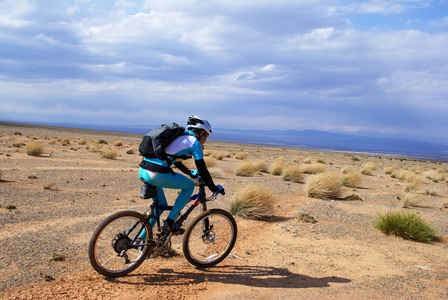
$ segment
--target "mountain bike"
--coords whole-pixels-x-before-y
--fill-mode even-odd
[[[105,219],[95,230],[90,240],[88,252],[90,263],[97,272],[108,277],[117,277],[126,275],[140,266],[151,254],[162,255],[167,254],[171,248],[172,232],[165,233],[160,230],[160,210],[171,210],[172,206],[160,206],[155,194],[149,210],[142,214],[135,211],[122,211],[114,214]],[[191,223],[186,229],[182,241],[182,251],[186,259],[195,266],[201,268],[213,266],[225,259],[234,247],[237,236],[237,223],[230,213],[222,209],[207,209],[207,202],[217,199],[218,193],[213,194],[207,199],[205,191],[205,184],[199,176],[199,191],[190,198],[189,202],[193,202],[176,221],[180,227],[195,208],[201,204],[202,211]],[[149,222],[151,218],[156,218],[156,232],[154,237],[152,228]]]

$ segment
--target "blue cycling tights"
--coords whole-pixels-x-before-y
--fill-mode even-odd
[[[178,196],[175,202],[173,207],[168,216],[171,220],[176,220],[182,209],[185,207],[194,191],[195,185],[193,181],[187,177],[178,173],[156,173],[140,168],[139,175],[140,179],[145,181],[157,187],[157,197],[160,205],[167,206],[167,202],[163,188],[178,189],[182,189]],[[150,223],[153,228],[157,220],[151,218]],[[164,211],[159,209],[158,214],[161,215]]]

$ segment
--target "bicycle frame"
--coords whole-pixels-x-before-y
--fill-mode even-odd
[[[191,196],[188,202],[194,201],[182,215],[178,219],[176,222],[179,226],[182,226],[184,222],[195,208],[202,202],[202,212],[207,210],[206,198],[205,187],[204,183],[200,182],[199,187],[199,191],[195,194]],[[158,205],[158,200],[156,195],[153,202],[150,207],[150,212],[148,215],[148,221],[153,218],[156,218],[156,222],[158,230],[160,230],[160,216],[158,212],[160,210],[171,210],[174,206],[166,206]]]

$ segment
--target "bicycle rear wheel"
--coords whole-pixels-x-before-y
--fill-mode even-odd
[[[209,267],[217,264],[227,257],[233,248],[237,237],[237,226],[235,220],[231,214],[224,210],[218,209],[213,209],[204,212],[197,216],[186,230],[182,244],[183,248],[183,252],[187,260],[192,264],[198,267]]]
[[[122,211],[110,216],[103,221],[94,232],[90,241],[88,253],[90,262],[93,268],[99,273],[105,276],[112,277],[116,277],[125,275],[131,272],[141,265],[147,256],[151,254],[154,248],[152,244],[152,229],[148,222],[145,223],[143,215],[137,212],[131,211]],[[144,239],[140,239],[138,235],[144,225],[146,232]]]

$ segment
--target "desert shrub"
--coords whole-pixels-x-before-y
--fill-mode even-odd
[[[304,164],[311,164],[312,162],[312,158],[310,157],[306,157],[303,161]]]
[[[361,173],[365,175],[373,175],[373,170],[374,172],[377,168],[377,167],[376,163],[372,162],[367,162],[361,166]]]
[[[354,168],[351,166],[345,166],[342,172],[343,174],[347,174],[352,173],[354,172]]]
[[[58,142],[56,138],[52,138],[49,140],[49,144],[53,145],[57,143]]]
[[[92,145],[88,146],[88,150],[92,152],[97,152],[101,151],[101,147],[100,145],[96,143],[92,143]]]
[[[436,190],[432,189],[430,190],[426,190],[426,194],[431,196],[435,197],[439,196],[439,192]]]
[[[225,178],[225,173],[222,171],[223,170],[215,167],[210,167],[212,168],[208,168],[208,170],[212,178]]]
[[[308,213],[304,212],[299,212],[295,217],[295,219],[304,222],[315,223],[317,222],[313,216]]]
[[[421,175],[424,171],[424,168],[421,166],[417,166],[416,168],[415,166],[414,172]]]
[[[123,146],[123,143],[120,141],[115,141],[114,144],[114,146],[119,147]]]
[[[255,172],[255,165],[251,162],[244,162],[237,166],[237,167],[235,171],[235,175],[240,176],[253,176]]]
[[[394,165],[386,167],[384,170],[385,174],[391,175],[395,173],[397,171],[398,167],[398,165],[394,164]]]
[[[271,166],[271,174],[274,175],[281,175],[285,166],[285,158],[283,157],[278,157],[273,163]]]
[[[414,172],[407,170],[400,170],[395,172],[396,176],[396,177],[404,181],[409,182],[420,181],[420,183],[422,179],[420,175],[414,173]]]
[[[27,154],[30,156],[39,156],[43,153],[44,149],[41,143],[36,141],[31,141],[33,142],[28,143],[26,149]]]
[[[132,148],[130,148],[126,150],[126,154],[134,154],[135,150]]]
[[[23,146],[24,145],[26,144],[21,140],[17,140],[14,144],[13,142],[13,147],[15,147],[19,148]]]
[[[234,195],[233,200],[230,204],[230,212],[234,215],[244,217],[251,219],[267,219],[272,217],[274,202],[275,201],[273,192],[269,188],[259,185],[248,185],[236,191]]]
[[[78,144],[80,145],[84,145],[87,144],[87,140],[83,138],[81,138],[78,140]]]
[[[419,195],[414,193],[405,193],[397,196],[398,199],[402,201],[403,208],[406,208],[413,207],[417,206],[421,199]]]
[[[440,168],[439,169],[431,170],[423,172],[423,174],[422,175],[428,179],[429,179],[435,182],[444,181],[446,177],[446,174],[444,169]]]
[[[208,150],[203,150],[204,157],[205,156],[210,156],[213,152],[213,151],[206,149]]]
[[[319,160],[318,158],[316,162],[318,163],[325,164],[327,163],[324,161],[324,160],[319,158]]]
[[[98,142],[100,143],[98,144],[108,144],[108,142],[106,140],[102,139],[101,138]]]
[[[71,140],[70,142],[70,139],[66,138],[62,138],[60,142],[61,142],[61,144],[65,146],[70,144]]]
[[[50,257],[50,261],[65,261],[66,258],[64,254],[53,253],[51,259]]]
[[[412,192],[416,192],[420,189],[422,185],[422,181],[418,179],[415,180],[407,182],[405,189],[406,194],[407,193]]]
[[[267,163],[265,161],[261,160],[258,160],[253,162],[255,169],[255,171],[262,172],[267,172],[268,170]]]
[[[306,183],[304,189],[309,197],[317,198],[322,199],[335,199],[340,198],[342,191],[342,179],[340,174],[336,173],[320,173],[322,174],[313,175],[307,178]]]
[[[303,179],[303,174],[300,167],[295,166],[289,166],[285,168],[282,175],[283,180],[288,181],[297,182],[301,182]]]
[[[220,151],[216,152],[214,152],[210,155],[214,158],[218,160],[222,160],[225,156],[226,158],[226,152]]]
[[[392,211],[384,215],[380,214],[379,219],[375,225],[376,228],[388,235],[393,234],[409,240],[426,243],[433,242],[436,238],[437,233],[435,227],[427,222],[419,215],[413,211]]]
[[[215,158],[211,157],[204,157],[204,161],[207,167],[212,167],[216,166],[217,162],[217,160]]]
[[[300,156],[296,156],[293,160],[293,162],[298,163],[302,162],[301,161],[301,157]]]
[[[236,159],[240,160],[244,160],[246,158],[246,154],[243,152],[238,152],[235,154],[236,158]]]
[[[343,175],[343,186],[348,187],[354,188],[355,187],[359,187],[362,181],[362,175],[359,173],[351,172]]]
[[[114,149],[108,149],[104,151],[103,156],[104,158],[108,159],[112,159],[116,158],[118,154],[116,150]]]
[[[313,164],[304,164],[300,166],[301,169],[304,174],[316,174],[324,172],[326,167],[324,164],[315,163]]]

